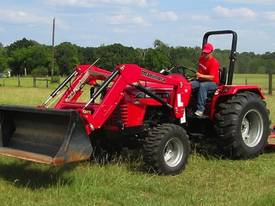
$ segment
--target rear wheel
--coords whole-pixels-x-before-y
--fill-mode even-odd
[[[172,124],[162,124],[153,128],[145,139],[144,144],[144,161],[147,166],[151,168],[156,172],[160,174],[173,175],[177,174],[184,169],[187,162],[187,159],[190,152],[190,144],[185,130],[179,126]]]
[[[235,158],[251,158],[256,156],[260,154],[263,150],[266,144],[269,133],[269,111],[267,110],[265,102],[256,94],[251,92],[245,92],[234,95],[226,101],[222,103],[218,106],[218,110],[216,116],[216,130],[218,134],[218,138],[219,144],[223,152],[227,156]]]

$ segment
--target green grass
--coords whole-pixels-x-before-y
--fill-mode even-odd
[[[115,161],[105,165],[100,165],[94,162],[84,162],[67,165],[63,167],[52,167],[4,157],[0,157],[0,199],[1,205],[48,205],[114,205],[204,205],[208,206],[217,205],[253,205],[257,206],[268,205],[275,205],[275,152],[266,153],[255,159],[242,161],[223,160],[212,157],[205,157],[195,152],[190,156],[186,170],[177,176],[159,176],[142,171],[142,161]],[[37,105],[43,102],[50,93],[52,89],[40,88],[30,88],[0,87],[0,103],[4,104]],[[271,111],[271,119],[275,124],[275,96],[267,96],[266,100]],[[265,83],[264,79],[258,81]]]
[[[18,81],[18,77],[4,78],[0,78],[0,86],[11,87],[16,87],[21,86],[19,87],[27,88],[34,87],[33,78],[34,77],[30,77],[26,76],[28,77],[20,77],[20,81]],[[41,81],[37,80],[36,83],[36,87],[39,88],[46,88],[46,81]],[[52,85],[49,81],[49,88],[55,88],[57,85],[57,83],[53,83]],[[50,77],[46,78],[50,80]],[[61,78],[61,82],[62,80],[64,78]]]
[[[103,166],[87,162],[70,165],[60,168],[53,168],[46,166],[5,158],[1,158],[0,163],[0,190],[1,194],[0,199],[2,205],[96,205],[210,205],[273,205],[275,202],[274,188],[275,184],[275,177],[274,154],[265,154],[254,160],[240,161],[236,161],[213,159],[206,159],[197,154],[191,155],[188,166],[184,172],[177,176],[159,176],[140,171],[140,164],[125,162],[111,163]]]
[[[266,93],[268,93],[268,75],[266,74],[235,74],[234,77],[233,83],[235,84],[242,85],[246,85],[244,84],[251,85],[256,85],[260,87]],[[274,92],[275,90],[275,75],[273,75],[272,78],[272,86]]]
[[[29,105],[33,106],[41,104],[46,98],[49,94],[50,96],[51,89],[43,88],[26,88],[8,87],[0,87],[0,100],[1,104],[8,104],[25,105]]]

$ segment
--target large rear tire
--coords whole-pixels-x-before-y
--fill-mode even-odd
[[[267,143],[267,139],[269,134],[269,111],[267,110],[265,102],[257,94],[250,92],[245,92],[239,93],[226,100],[225,102],[219,104],[217,110],[215,127],[218,135],[218,139],[220,148],[224,154],[228,157],[235,159],[243,159],[252,158],[258,156],[263,150]]]
[[[145,164],[155,172],[159,174],[171,175],[175,175],[179,173],[184,169],[187,162],[187,159],[190,152],[190,145],[186,131],[182,127],[172,124],[162,124],[155,127],[151,130],[146,138],[145,137],[143,148],[144,148],[144,152],[143,156]]]

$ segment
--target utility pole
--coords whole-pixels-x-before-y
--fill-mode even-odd
[[[51,77],[51,82],[53,82],[54,70],[54,64],[55,50],[54,51],[55,43],[55,18],[53,18],[53,22],[52,33],[52,62]]]

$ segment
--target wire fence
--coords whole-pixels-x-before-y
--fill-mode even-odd
[[[236,74],[234,75],[233,84],[242,85],[254,85],[258,86],[262,89],[265,94],[275,94],[275,74]]]
[[[50,77],[25,77],[17,76],[15,77],[5,77],[0,78],[0,87],[14,87],[33,88],[53,88],[57,87],[60,81],[60,80],[52,82]],[[58,79],[60,79],[59,77]]]

